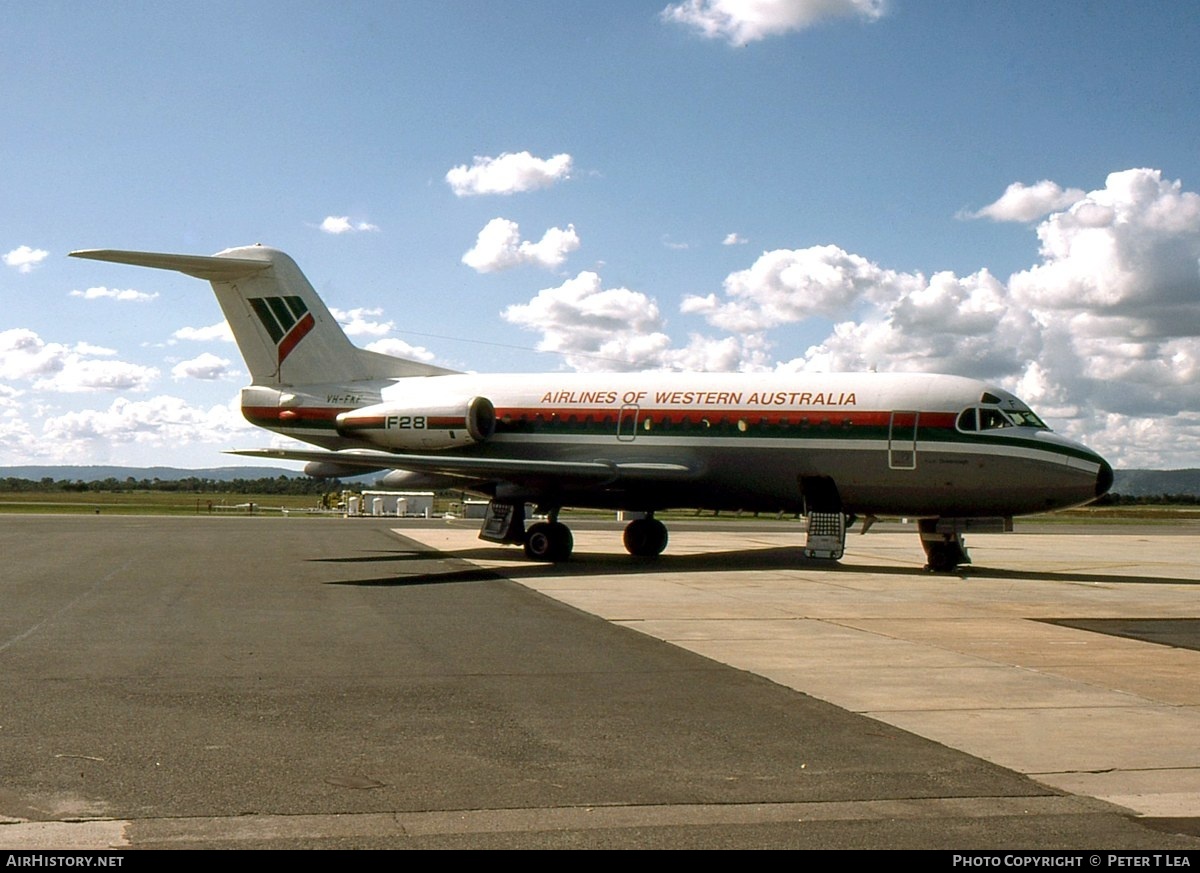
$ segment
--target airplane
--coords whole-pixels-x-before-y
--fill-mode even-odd
[[[805,557],[833,560],[843,557],[847,528],[860,516],[865,530],[880,516],[914,517],[930,571],[951,572],[970,561],[964,533],[1011,531],[1013,517],[1082,505],[1108,492],[1114,470],[1098,453],[1051,431],[1024,402],[995,385],[965,377],[919,373],[630,373],[470,374],[354,347],[290,255],[268,246],[229,248],[212,256],[113,250],[75,250],[75,257],[177,271],[210,282],[252,377],[239,396],[243,414],[252,424],[315,445],[316,449],[270,448],[233,451],[256,458],[303,461],[308,476],[339,477],[387,470],[385,487],[465,490],[490,499],[480,538],[520,546],[532,561],[561,562],[571,557],[574,537],[558,515],[566,507],[620,510],[637,516],[624,529],[624,547],[633,556],[651,559],[667,548],[668,530],[655,513],[680,508],[806,515]],[[526,504],[547,517],[526,527]]]

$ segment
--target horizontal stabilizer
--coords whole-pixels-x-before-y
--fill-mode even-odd
[[[406,377],[444,375],[455,371],[420,362],[377,353],[355,347],[292,259],[283,252],[260,244],[228,249],[211,256],[103,249],[71,251],[73,257],[176,271],[189,276],[209,281],[256,385],[279,386],[383,381]]]
[[[210,281],[228,281],[252,275],[270,267],[271,261],[238,258],[115,250],[80,250],[69,253],[75,257],[177,271],[193,277]]]

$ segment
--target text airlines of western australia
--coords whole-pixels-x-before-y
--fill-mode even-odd
[[[780,406],[806,407],[811,406],[833,407],[854,406],[857,402],[855,392],[785,391],[765,392],[681,391],[657,391],[653,393],[653,402],[661,405],[684,406],[734,406],[757,407]],[[641,404],[649,401],[652,392],[644,391],[621,392],[609,390],[581,391],[561,390],[546,392],[541,398],[541,403],[558,405],[597,404]]]

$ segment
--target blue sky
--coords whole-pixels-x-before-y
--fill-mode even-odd
[[[916,0],[691,0],[685,3],[431,2],[394,3],[11,3],[0,8],[0,192],[0,463],[231,464],[221,449],[270,443],[240,419],[233,400],[247,376],[206,284],[173,274],[67,259],[70,249],[106,247],[201,253],[262,241],[290,252],[358,342],[466,370],[677,369],[929,369],[988,378],[1023,395],[1055,428],[1084,440],[1122,466],[1200,466],[1200,60],[1200,18],[1190,2],[920,2]]]

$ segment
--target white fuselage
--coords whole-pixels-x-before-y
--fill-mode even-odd
[[[1081,504],[1106,491],[1113,473],[1103,459],[1085,447],[1050,432],[1013,395],[974,379],[926,374],[792,374],[564,373],[560,374],[443,375],[358,385],[318,386],[281,393],[273,409],[266,388],[242,402],[251,421],[330,449],[381,448],[410,455],[436,452],[483,458],[688,464],[698,474],[687,481],[597,489],[546,484],[557,504],[653,510],[676,507],[802,512],[805,480],[831,480],[847,513],[961,517],[1013,516]],[[472,437],[465,409],[476,398],[486,398],[495,414],[494,430],[481,439]],[[509,498],[545,499],[533,485]],[[479,479],[479,489],[489,493],[489,482]]]

